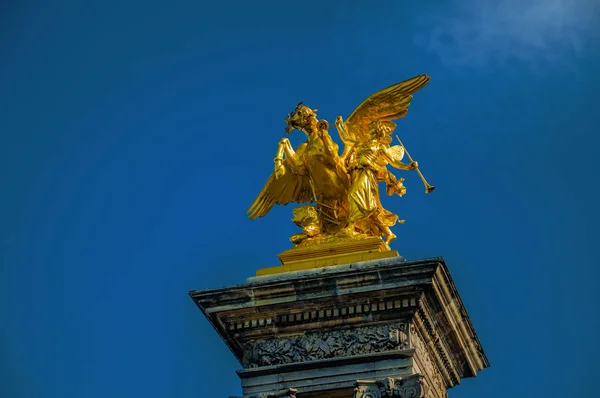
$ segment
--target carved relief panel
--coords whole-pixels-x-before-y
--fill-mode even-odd
[[[359,355],[379,353],[388,351],[405,349],[409,348],[408,341],[408,327],[406,323],[397,323],[390,325],[369,326],[353,329],[342,329],[324,332],[310,332],[305,334],[258,340],[251,340],[243,345],[244,353],[243,362],[244,368],[252,368],[310,361]]]

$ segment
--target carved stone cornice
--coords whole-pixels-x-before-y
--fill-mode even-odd
[[[452,347],[448,347],[449,352],[456,354],[464,364],[464,369],[457,369],[458,374],[469,374],[473,376],[480,370],[489,366],[489,361],[484,353],[478,338],[461,299],[446,266],[445,265],[437,268],[433,276],[430,289],[428,289],[428,295],[427,304],[436,316],[438,322],[442,322],[447,326],[448,334],[453,337],[446,342]]]
[[[385,312],[396,310],[404,310],[411,314],[418,307],[418,294],[408,294],[400,296],[376,299],[372,297],[365,297],[361,299],[350,300],[346,303],[332,303],[328,300],[324,301],[317,300],[309,307],[302,311],[298,308],[284,308],[277,313],[246,317],[244,318],[223,316],[222,320],[226,329],[230,332],[252,335],[265,334],[260,332],[268,331],[270,327],[280,330],[284,328],[294,328],[300,330],[318,329],[321,323],[326,322],[353,323],[352,318],[360,319],[375,315],[381,315]]]
[[[413,319],[411,330],[415,336],[419,336],[420,340],[423,345],[423,354],[428,356],[431,360],[433,365],[441,374],[444,380],[444,384],[447,389],[459,383],[460,377],[456,370],[455,363],[446,346],[447,340],[441,338],[437,329],[433,326],[426,303],[422,302]],[[415,339],[415,343],[419,342]],[[411,337],[414,335],[411,332]]]

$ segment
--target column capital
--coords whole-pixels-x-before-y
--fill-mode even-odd
[[[425,397],[426,389],[422,375],[416,375],[416,377],[398,378],[387,378],[376,380],[357,380],[354,392],[354,398],[389,398],[393,397],[402,398],[421,398]]]

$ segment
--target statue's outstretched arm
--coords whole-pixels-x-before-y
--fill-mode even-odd
[[[340,138],[345,145],[344,149],[340,157],[343,164],[351,152],[353,148],[357,141],[350,137],[350,135],[347,131],[345,125],[341,116],[336,117],[336,128],[340,137]]]
[[[347,145],[352,145],[356,143],[356,140],[353,139],[347,131],[345,125],[341,116],[336,117],[336,128],[337,130],[341,140]]]

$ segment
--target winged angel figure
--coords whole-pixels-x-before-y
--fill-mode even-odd
[[[288,138],[281,139],[274,160],[274,170],[260,193],[247,211],[248,218],[253,219],[266,215],[275,204],[284,205],[289,203],[312,204],[294,209],[293,221],[302,228],[304,232],[292,236],[290,240],[297,244],[324,238],[382,236],[388,244],[397,237],[389,230],[398,220],[398,216],[383,208],[379,194],[379,183],[385,182],[387,194],[403,196],[406,190],[402,183],[403,179],[398,179],[387,169],[388,165],[401,170],[412,170],[418,167],[417,162],[403,163],[404,149],[401,145],[391,146],[391,136],[396,126],[392,121],[406,116],[413,94],[425,86],[431,79],[426,75],[421,75],[393,85],[370,96],[353,111],[344,123],[342,117],[336,118],[336,128],[344,147],[342,154],[328,132],[329,125],[327,121],[317,119],[316,111],[300,103],[286,119],[288,135],[294,128],[305,133],[308,139],[294,150]]]

